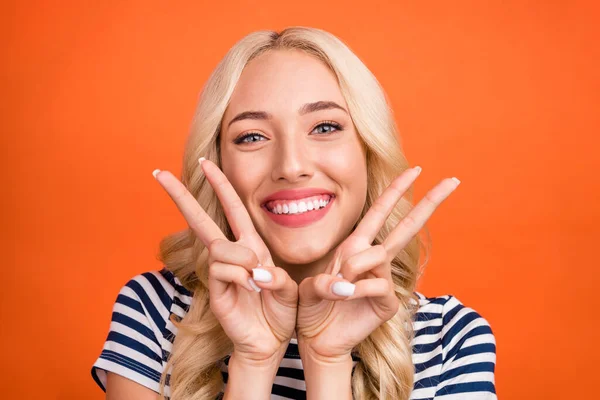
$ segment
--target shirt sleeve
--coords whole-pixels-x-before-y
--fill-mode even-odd
[[[442,338],[443,354],[443,360],[439,383],[436,389],[435,399],[444,400],[497,400],[495,384],[496,342],[490,324],[484,318],[471,308],[464,306],[456,297],[450,296],[443,309],[443,334]]]
[[[158,293],[155,289],[159,283],[157,277],[151,273],[146,273],[133,278],[121,289],[114,304],[108,335],[100,355],[92,367],[92,375],[97,384],[106,392],[106,380],[107,372],[113,372],[136,382],[158,393],[160,380],[163,368],[161,340],[165,322],[165,311],[168,316],[168,310],[165,306],[164,293]]]

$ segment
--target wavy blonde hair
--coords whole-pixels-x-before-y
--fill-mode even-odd
[[[326,64],[335,74],[353,121],[366,149],[368,174],[368,192],[361,218],[392,180],[409,167],[402,152],[397,129],[385,93],[375,77],[353,52],[338,37],[319,29],[304,27],[290,27],[278,33],[274,31],[259,31],[248,34],[232,47],[214,70],[202,90],[184,153],[182,176],[183,183],[230,240],[235,240],[218,198],[201,172],[197,159],[202,155],[220,165],[219,133],[223,115],[244,68],[251,60],[267,51],[295,50],[305,52]],[[194,294],[190,309],[181,321],[173,321],[178,330],[168,362],[161,378],[161,397],[164,398],[164,389],[169,372],[170,400],[214,400],[223,389],[223,381],[219,364],[234,348],[210,309],[207,276],[207,250],[201,241],[189,229],[167,236],[161,241],[159,259]],[[353,372],[352,387],[354,399],[408,399],[413,388],[414,370],[411,341],[414,336],[412,321],[418,306],[418,299],[413,292],[422,270],[418,266],[421,244],[417,235],[392,262],[392,271],[396,294],[402,303],[396,315],[378,328],[353,351],[360,359]],[[374,242],[380,244],[397,223],[412,209],[412,187],[397,205]]]

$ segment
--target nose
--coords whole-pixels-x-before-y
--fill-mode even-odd
[[[314,172],[314,167],[308,150],[293,134],[280,140],[276,149],[276,154],[274,158],[274,163],[272,173],[272,177],[273,181],[287,181],[290,183],[295,183],[310,179]]]

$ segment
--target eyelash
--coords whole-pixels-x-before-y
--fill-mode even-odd
[[[258,133],[254,132],[249,132],[237,138],[234,141],[235,144],[245,144],[257,142],[258,141],[247,142],[243,142],[246,138],[254,136],[259,136],[264,138],[264,136]],[[322,126],[332,126],[338,131],[342,131],[343,127],[339,124],[335,122],[331,121],[325,121],[318,124],[313,130]],[[325,135],[335,133],[333,132],[328,132],[319,134],[317,135]]]

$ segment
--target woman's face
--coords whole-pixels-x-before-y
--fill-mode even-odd
[[[346,238],[359,218],[366,200],[367,178],[365,153],[334,74],[322,62],[300,51],[269,51],[251,61],[243,71],[223,118],[220,137],[222,169],[236,190],[247,209],[258,232],[270,250],[276,265],[307,264],[320,260]]]

